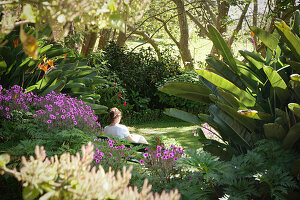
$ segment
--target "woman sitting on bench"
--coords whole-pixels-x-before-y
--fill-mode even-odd
[[[116,108],[111,108],[109,112],[110,125],[106,126],[104,129],[104,134],[106,135],[110,135],[116,137],[120,139],[126,138],[131,141],[138,143],[140,143],[149,144],[143,136],[134,134],[130,134],[128,128],[124,125],[120,124],[120,121],[122,116],[120,111]]]

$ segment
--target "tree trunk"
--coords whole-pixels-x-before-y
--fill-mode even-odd
[[[216,28],[217,28],[221,35],[225,32],[227,31],[226,21],[227,19],[230,6],[228,2],[226,1],[221,1],[218,5],[218,15],[217,19],[218,25]]]
[[[240,30],[241,30],[244,19],[250,5],[250,2],[246,4],[243,10],[237,25],[236,28],[232,34],[228,42],[228,46],[231,47],[232,44],[236,35],[237,35]]]
[[[145,40],[149,43],[150,43],[152,47],[153,47],[157,54],[159,60],[161,60],[161,56],[160,51],[157,45],[154,40],[147,35],[148,34],[143,31],[137,30],[137,29],[133,27],[128,25],[128,29],[132,31],[135,34],[142,36],[144,40]]]
[[[193,65],[192,57],[189,48],[189,35],[188,24],[186,15],[185,11],[184,2],[183,0],[173,0],[177,7],[178,18],[180,31],[179,50],[181,54],[182,59],[186,70],[191,70],[194,68]]]
[[[100,36],[98,47],[99,50],[104,48],[109,40],[110,35],[111,33],[111,29],[102,29]]]
[[[258,0],[253,0],[253,26],[256,27],[257,27],[258,23],[257,25],[258,17]],[[255,44],[255,49],[257,49],[257,39],[255,35],[254,38],[253,37]]]
[[[82,48],[81,53],[86,56],[91,52],[93,51],[96,41],[97,37],[97,32],[92,32],[87,34],[84,40],[84,43]]]
[[[125,33],[121,31],[119,31],[119,35],[117,41],[116,40],[116,45],[120,46],[124,46],[125,42],[126,42],[127,38]]]

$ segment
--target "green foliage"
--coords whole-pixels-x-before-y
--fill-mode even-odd
[[[197,96],[191,92],[188,93],[176,85],[166,85],[159,90],[170,94],[189,99],[196,98],[200,101],[204,101],[203,96],[209,96],[211,100],[214,104],[209,107],[210,115],[192,115],[176,110],[167,110],[168,114],[200,125],[204,122],[209,123],[211,127],[218,131],[225,143],[229,145],[226,149],[235,149],[230,154],[234,152],[238,154],[245,153],[248,149],[252,149],[255,142],[262,138],[275,138],[282,141],[285,148],[298,148],[299,139],[296,135],[300,118],[295,114],[296,108],[292,106],[300,103],[298,75],[293,73],[298,72],[298,60],[300,48],[300,39],[283,21],[275,22],[279,36],[275,34],[271,37],[267,37],[269,34],[262,30],[252,27],[252,29],[268,48],[266,59],[256,52],[240,51],[241,55],[245,58],[246,62],[244,62],[234,59],[224,40],[218,32],[213,26],[209,26],[209,31],[214,45],[223,57],[222,61],[212,56],[207,58],[208,68],[195,71],[201,76],[206,89],[199,89],[196,85],[186,91],[197,91]],[[214,148],[216,152],[225,152],[218,143]]]
[[[136,111],[145,110],[145,108],[159,108],[161,107],[155,94],[157,90],[156,84],[160,82],[165,78],[180,73],[178,60],[170,55],[170,52],[163,52],[162,54],[163,56],[159,62],[155,56],[154,57],[154,52],[149,49],[140,51],[139,53],[130,52],[130,51],[124,48],[119,47],[112,43],[110,43],[104,50],[104,54],[105,58],[108,62],[108,66],[110,70],[117,74],[122,83],[115,82],[116,84],[120,84],[127,90],[127,94],[128,104],[134,105],[133,110]]]
[[[47,125],[42,123],[38,124],[36,122],[33,118],[31,112],[18,112],[18,116],[12,116],[12,120],[1,119],[0,130],[1,134],[1,138],[0,140],[2,144],[0,148],[0,152],[4,153],[5,152],[11,155],[17,163],[16,164],[20,161],[20,156],[24,155],[27,156],[34,154],[34,150],[36,145],[43,146],[48,150],[48,155],[52,156],[52,155],[56,154],[61,155],[62,153],[69,152],[73,154],[77,152],[84,143],[85,145],[88,141],[92,140],[92,136],[88,133],[75,128],[69,130],[55,129],[49,129]]]
[[[94,167],[92,170],[90,165],[94,156],[94,147],[90,143],[86,146],[82,146],[81,151],[81,157],[78,152],[75,157],[65,153],[59,157],[57,156],[49,158],[46,157],[46,152],[43,147],[35,147],[35,158],[33,157],[27,160],[24,156],[22,159],[22,168],[19,170],[11,170],[5,166],[0,168],[0,170],[15,177],[23,183],[23,197],[25,200],[34,199],[38,197],[52,199],[137,199],[154,199],[153,193],[149,193],[152,187],[148,185],[146,180],[140,193],[139,193],[137,189],[128,186],[131,175],[131,167],[127,170],[125,166],[121,172],[117,172],[116,177],[114,171],[105,172],[101,165],[97,171]],[[181,198],[177,190],[168,193],[164,193],[160,195],[155,195],[155,199],[171,199],[173,200]]]
[[[197,170],[197,173],[201,174],[199,178],[203,179],[212,187],[208,195],[223,196],[224,199],[228,198],[233,199],[252,199],[265,197],[273,199],[286,199],[287,194],[295,189],[299,189],[294,177],[289,173],[292,166],[292,161],[298,156],[294,152],[282,149],[278,142],[267,140],[262,140],[255,144],[255,148],[244,155],[233,157],[231,161],[220,161],[218,157],[214,156],[209,153],[202,150],[188,152],[188,158],[181,158],[181,164],[191,169]],[[201,195],[203,191],[199,191]]]

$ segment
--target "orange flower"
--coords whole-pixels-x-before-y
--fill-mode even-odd
[[[251,30],[250,32],[252,37],[256,36],[255,35],[253,31]]]
[[[48,62],[48,66],[49,64],[52,68],[53,66],[53,60],[49,60]]]
[[[66,57],[67,55],[67,53],[64,53],[63,56]]]
[[[14,47],[15,49],[18,45],[19,41],[17,40],[13,40]]]

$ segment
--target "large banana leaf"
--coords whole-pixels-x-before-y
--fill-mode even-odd
[[[273,121],[273,116],[271,114],[262,112],[261,111],[253,110],[238,110],[237,113],[243,116],[245,116],[249,118],[261,120],[271,122],[269,121]]]
[[[290,93],[288,89],[286,84],[279,74],[271,67],[267,66],[264,66],[263,68],[272,86],[275,90],[276,94],[280,100],[282,102],[280,103],[285,103],[290,96]]]
[[[298,36],[292,33],[291,29],[289,26],[288,27],[284,21],[279,21],[281,22],[275,22],[275,25],[279,33],[283,38],[286,43],[291,50],[293,54],[294,54],[296,58],[299,58],[298,61],[300,60],[300,40]]]
[[[192,83],[180,82],[170,82],[158,89],[161,91],[168,94],[184,98],[194,101],[199,102],[207,102],[207,103],[211,102],[208,96],[211,92],[206,86]]]
[[[246,88],[244,84],[240,79],[240,77],[236,74],[238,73],[233,72],[229,66],[225,63],[213,57],[212,58],[206,59],[207,64],[209,65],[219,74],[228,80],[236,84],[239,88],[244,89]]]
[[[275,123],[266,123],[268,124],[264,124],[264,127],[263,125],[265,135],[267,138],[271,138],[280,140],[280,141],[286,136],[287,132],[282,126],[282,125]]]
[[[265,82],[266,78],[264,72],[262,71],[263,65],[264,65],[266,61],[258,54],[253,52],[245,51],[239,51],[240,54],[248,61],[249,65],[247,66],[260,81],[261,82]],[[245,63],[241,63],[242,66]]]
[[[253,26],[249,28],[255,33],[255,34],[266,46],[272,50],[275,50],[276,49],[279,42],[279,40],[273,35],[264,30],[257,27],[253,27]]]
[[[298,73],[300,73],[300,62],[298,62],[291,60],[287,60],[287,63]]]
[[[209,108],[209,111],[213,116],[214,121],[224,130],[219,132],[219,133],[223,138],[227,138],[227,140],[231,141],[237,145],[239,145],[248,148],[250,147],[251,139],[251,135],[244,126],[239,123],[231,117],[222,111],[219,107],[215,105],[211,105]]]
[[[209,35],[210,33],[211,39],[215,47],[223,57],[224,61],[230,66],[232,70],[236,72],[238,71],[237,68],[236,63],[230,50],[226,43],[216,28],[215,29],[212,25],[208,25]]]
[[[201,70],[196,70],[196,72],[209,81],[218,87],[219,87],[234,94],[245,106],[250,107],[254,107],[256,102],[255,98],[245,91],[239,88],[231,82],[224,78],[216,74],[204,69],[199,69]]]
[[[298,123],[296,124],[290,128],[288,132],[286,137],[284,138],[283,142],[283,146],[286,148],[292,148],[295,143],[297,142],[300,137],[300,123]]]
[[[242,102],[238,100],[237,97],[236,97],[232,94],[223,90],[223,89],[218,88],[217,90],[219,94],[223,97],[224,100],[234,108],[243,109],[247,109],[246,106],[241,103]]]
[[[219,102],[217,102],[216,105],[222,110],[232,117],[235,120],[241,124],[245,127],[252,132],[254,132],[257,128],[256,121],[255,123],[254,119],[248,118],[244,116],[239,115],[237,112],[238,110]]]
[[[180,119],[182,119],[182,120],[196,124],[200,126],[202,126],[203,123],[197,116],[192,114],[178,109],[172,108],[168,109],[165,109],[164,114]]]
[[[242,66],[238,65],[239,73],[240,71],[240,76],[243,81],[248,88],[255,92],[257,91],[258,83],[263,84],[253,73],[249,68]]]
[[[294,114],[300,118],[300,105],[296,103],[290,103],[289,102],[288,107],[291,111],[293,111]]]

